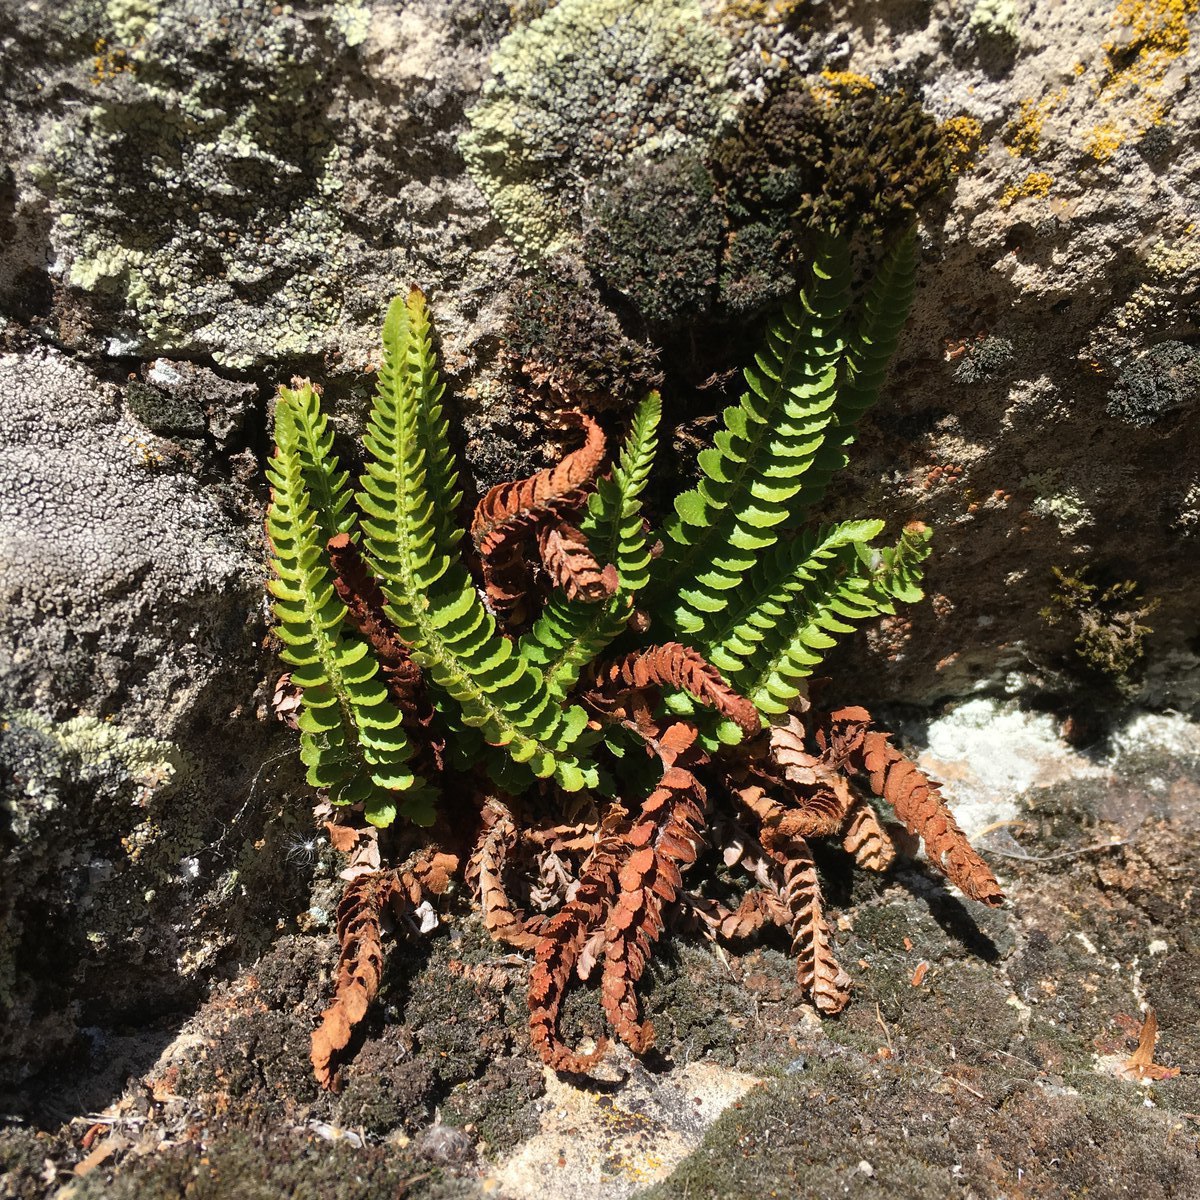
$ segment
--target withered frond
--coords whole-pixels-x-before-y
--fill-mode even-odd
[[[822,898],[815,865],[807,844],[800,838],[793,843],[790,858],[783,865],[783,880],[781,898],[788,914],[788,927],[793,939],[792,948],[797,960],[797,980],[802,990],[810,995],[819,1011],[830,1014],[841,1011],[849,1001],[851,980],[838,963],[833,951],[833,939],[824,915]]]
[[[983,903],[995,906],[1002,902],[1003,894],[991,870],[969,843],[943,799],[939,786],[890,743],[886,734],[872,730],[866,734],[852,761],[868,774],[872,791],[890,804],[910,833],[919,835],[924,843],[930,862],[941,871],[968,896]]]
[[[552,583],[564,592],[568,600],[596,603],[609,598],[616,593],[619,583],[616,567],[611,564],[601,566],[590,550],[586,536],[577,528],[564,522],[540,527],[537,534],[538,548],[542,563]]]
[[[400,639],[394,626],[384,611],[385,599],[379,584],[368,568],[358,548],[347,533],[340,533],[329,539],[327,549],[334,574],[334,586],[347,611],[347,617],[374,652],[392,700],[408,722],[427,725],[432,709],[425,691],[421,669],[412,659],[409,649]]]
[[[617,703],[632,692],[645,692],[666,687],[686,692],[730,719],[749,737],[761,729],[762,720],[755,706],[727,684],[718,671],[695,650],[676,642],[670,643],[631,653],[617,660],[594,666],[583,699],[599,708]]]
[[[318,1082],[326,1089],[336,1090],[338,1085],[334,1063],[335,1056],[348,1045],[355,1026],[362,1020],[379,989],[383,960],[381,932],[383,914],[390,906],[397,914],[415,910],[427,896],[444,894],[457,867],[456,857],[432,851],[408,870],[392,870],[361,875],[349,882],[337,909],[337,929],[340,952],[336,973],[334,1003],[322,1013],[320,1026],[311,1033],[311,1059]]]
[[[478,896],[486,928],[493,938],[520,950],[534,949],[540,939],[526,928],[526,919],[515,907],[504,885],[505,861],[517,844],[518,832],[512,814],[507,805],[493,797],[486,800],[481,813],[482,829],[475,849],[466,867],[466,881]]]

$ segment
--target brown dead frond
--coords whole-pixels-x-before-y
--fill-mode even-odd
[[[338,1085],[334,1059],[349,1043],[354,1029],[362,1020],[378,991],[382,973],[383,955],[381,940],[384,914],[390,907],[396,915],[416,910],[427,897],[444,894],[457,867],[456,857],[434,851],[407,870],[392,870],[361,875],[349,882],[337,909],[337,931],[340,950],[333,1003],[321,1014],[321,1025],[311,1033],[311,1059],[318,1082],[326,1089],[337,1090]]]

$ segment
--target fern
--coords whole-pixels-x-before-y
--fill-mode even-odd
[[[466,570],[453,553],[459,534],[450,532],[450,520],[457,506],[456,475],[446,441],[424,295],[414,289],[406,299],[393,301],[384,326],[384,364],[380,372],[378,392],[364,443],[370,456],[357,500],[366,515],[363,522],[367,557],[388,600],[387,613],[434,685],[457,704],[463,722],[480,729],[487,743],[505,747],[510,757],[543,778],[553,775],[566,791],[596,784],[595,768],[582,766],[568,749],[587,721],[582,709],[559,709],[540,672],[497,632],[494,618],[485,609]]]
[[[635,985],[705,843],[706,808],[723,793],[744,842],[737,855],[764,888],[733,912],[693,897],[694,912],[712,912],[715,930],[739,936],[770,918],[792,934],[800,984],[825,1012],[847,1003],[849,980],[837,965],[807,838],[837,834],[862,863],[884,869],[895,852],[862,787],[889,801],[909,829],[924,838],[934,863],[974,898],[997,904],[1002,893],[929,782],[853,707],[822,716],[797,703],[808,677],[841,635],[919,598],[930,531],[913,522],[894,546],[876,546],[884,522],[866,519],[814,527],[808,521],[879,389],[912,293],[914,241],[908,237],[890,255],[852,313],[848,247],[832,237],[822,242],[805,293],[772,324],[739,403],[726,409],[714,447],[700,454],[701,482],[677,498],[659,559],[641,512],[663,409],[653,392],[638,408],[616,464],[604,475],[608,443],[598,420],[580,413],[562,415],[585,439],[556,466],[487,492],[470,525],[483,592],[459,554],[461,496],[424,298],[417,289],[391,303],[383,331],[384,360],[364,439],[365,463],[352,506],[348,473],[339,468],[317,390],[305,382],[279,392],[269,520],[277,633],[301,699],[301,753],[311,783],[341,805],[361,803],[369,822],[433,821],[430,789],[412,770],[458,774],[454,819],[469,818],[474,797],[480,826],[467,876],[479,886],[487,927],[510,944],[537,949],[530,990],[531,1040],[551,1066],[583,1071],[601,1054],[575,1055],[557,1038],[557,1015],[573,975],[600,960],[602,1005],[616,1034],[641,1053],[654,1033],[640,1018]],[[336,1080],[335,1061],[378,986],[383,908],[445,893],[458,858],[437,851],[411,868],[355,879],[339,909],[342,950],[335,1001],[313,1036],[313,1066],[326,1087]],[[503,859],[523,843],[548,878],[571,883],[570,897],[553,916],[524,916],[504,891]],[[510,811],[495,787],[521,799]]]
[[[582,669],[622,632],[633,610],[633,597],[648,584],[651,555],[641,515],[641,499],[655,455],[662,404],[657,393],[652,393],[640,404],[618,463],[610,479],[601,479],[589,500],[588,510],[581,527],[603,560],[616,566],[620,582],[617,593],[601,604],[571,602],[553,595],[529,634],[522,640],[522,654],[542,668],[550,691],[561,698],[577,683]]]
[[[366,642],[343,629],[347,609],[335,595],[333,577],[323,550],[324,533],[336,526],[349,498],[343,492],[346,476],[336,472],[336,461],[327,456],[330,440],[313,387],[305,383],[295,390],[281,389],[276,411],[276,453],[267,470],[273,493],[267,519],[275,576],[267,586],[275,598],[276,634],[285,645],[280,656],[291,668],[291,682],[302,691],[302,759],[308,767],[308,783],[328,790],[335,804],[364,803],[367,819],[378,825],[389,825],[399,811],[423,823],[429,818],[428,805],[396,795],[414,789],[421,782],[407,765],[411,752],[398,709],[390,701]],[[313,508],[313,491],[327,499],[325,509]],[[314,447],[326,456],[313,458]]]
[[[701,452],[698,460],[704,479],[674,502],[676,517],[664,527],[669,543],[651,606],[681,634],[702,641],[729,603],[730,593],[750,571],[760,553],[774,544],[787,522],[833,417],[838,367],[843,348],[841,328],[849,296],[849,250],[843,241],[827,238],[814,261],[811,281],[797,305],[788,306],[768,331],[766,348],[744,372],[748,388],[737,405],[727,408],[713,448]]]

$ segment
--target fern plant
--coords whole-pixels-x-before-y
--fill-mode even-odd
[[[879,519],[817,524],[812,516],[880,388],[912,295],[916,247],[911,234],[898,242],[855,308],[847,244],[830,236],[819,245],[804,292],[776,318],[710,448],[699,454],[700,482],[677,497],[658,552],[642,504],[658,441],[662,407],[656,393],[644,399],[611,466],[602,429],[585,414],[562,414],[584,441],[553,468],[489,491],[474,509],[469,561],[455,519],[461,497],[424,298],[417,289],[391,303],[383,330],[383,358],[356,490],[337,462],[317,388],[304,381],[278,392],[268,521],[278,639],[300,702],[301,753],[311,784],[379,828],[400,819],[431,828],[411,865],[355,879],[338,914],[343,948],[334,999],[313,1039],[313,1064],[322,1083],[334,1085],[336,1060],[379,984],[379,927],[384,907],[416,906],[463,866],[494,936],[533,953],[530,1037],[549,1064],[584,1071],[596,1060],[560,1043],[556,1016],[569,981],[593,958],[610,1027],[637,1051],[649,1045],[653,1030],[639,1020],[635,985],[670,913],[685,909],[718,936],[745,938],[766,921],[786,926],[793,939],[800,981],[822,1011],[836,1012],[850,996],[824,917],[808,839],[836,835],[862,866],[885,870],[895,852],[871,797],[887,801],[941,869],[971,897],[996,904],[1001,892],[927,779],[855,708],[817,708],[806,693],[807,680],[839,637],[920,594],[930,531],[914,521],[887,545]],[[754,885],[735,910],[683,881],[710,841],[728,838]],[[557,897],[531,887],[534,877],[557,879]]]

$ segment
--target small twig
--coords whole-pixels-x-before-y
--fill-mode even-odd
[[[989,846],[987,853],[1019,861],[1034,863],[1043,863],[1076,857],[1087,854],[1109,850],[1130,844],[1131,838],[1103,843],[1099,843],[1080,848],[1075,850],[1063,851],[1048,855],[1030,855],[1023,852],[1017,853]]]

